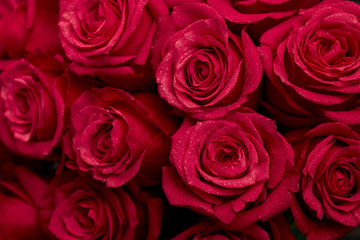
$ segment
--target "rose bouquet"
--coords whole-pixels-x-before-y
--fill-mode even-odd
[[[360,4],[347,0],[1,0],[0,8],[0,239],[90,239],[225,239],[340,239],[360,225]]]

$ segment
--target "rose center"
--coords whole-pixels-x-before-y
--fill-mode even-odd
[[[214,65],[213,61],[216,61],[213,50],[209,49],[203,49],[195,55],[197,56],[189,62],[187,68],[187,74],[186,78],[187,80],[187,84],[191,90],[196,91],[200,91],[202,92],[210,87],[214,84],[214,78],[210,76],[214,69]]]
[[[337,186],[341,189],[347,191],[345,190],[351,189],[350,184],[350,180],[349,182],[350,175],[349,171],[343,168],[340,168],[336,170],[335,169],[334,176],[336,180]]]
[[[81,5],[77,14],[77,18],[79,19],[81,24],[82,34],[86,37],[86,41],[93,41],[99,37],[106,38],[110,37],[116,31],[120,21],[121,15],[118,4],[114,1],[110,0],[109,1],[101,0],[97,0],[95,1],[89,1],[85,2]]]
[[[94,211],[92,210],[87,207],[75,207],[71,209],[71,213],[64,220],[64,222],[66,226],[68,231],[77,236],[88,235],[92,233],[93,228],[95,224],[93,217],[95,217],[90,213]]]
[[[17,116],[22,117],[28,113],[30,109],[30,105],[28,101],[28,95],[25,90],[14,94],[15,100],[15,104],[16,108],[14,109],[17,113]]]
[[[98,2],[88,2],[86,8],[85,6],[86,11],[84,15],[84,19],[83,24],[84,22],[84,27],[90,32],[95,32],[104,22],[106,18],[105,13],[104,5],[102,3]]]
[[[203,62],[200,62],[197,67],[198,71],[197,69],[197,77],[198,79],[203,80],[207,78],[209,74],[210,70],[207,64]]]
[[[325,67],[334,66],[332,67],[346,66],[349,62],[353,61],[354,52],[351,46],[352,37],[349,34],[340,32],[337,30],[330,29],[328,30],[321,29],[323,30],[319,30],[310,38],[306,48],[306,55],[309,61],[316,65],[327,66]]]
[[[353,166],[351,165],[337,165],[339,166],[332,167],[330,173],[330,179],[328,179],[327,186],[328,184],[328,189],[334,194],[340,196],[347,196],[351,195],[353,189],[354,189],[356,182],[353,171]]]
[[[238,164],[239,162],[239,156],[237,150],[235,146],[224,146],[224,147],[217,149],[216,157],[216,161],[221,162],[225,164]]]
[[[111,133],[112,128],[111,124],[104,124],[104,125],[99,131],[97,136],[96,137],[95,143],[93,146],[93,152],[95,156],[101,159],[104,158],[105,155],[109,153],[109,151],[112,152],[112,145],[110,133]]]
[[[80,225],[86,228],[91,228],[94,224],[94,219],[91,218],[94,217],[90,215],[94,215],[90,213],[94,211],[93,210],[88,208],[80,208],[79,210],[79,214],[77,214],[77,219]]]
[[[205,152],[206,154],[202,158],[202,162],[206,171],[214,175],[219,176],[226,178],[233,178],[241,176],[246,172],[248,164],[248,154],[244,146],[231,137],[225,136],[219,139],[215,142],[209,144]]]

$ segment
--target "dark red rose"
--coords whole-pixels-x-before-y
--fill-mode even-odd
[[[173,166],[163,168],[163,188],[171,205],[189,208],[199,213],[212,217],[221,223],[228,224],[227,228],[231,230],[247,227],[260,220],[265,221],[287,209],[293,197],[293,192],[298,191],[298,174],[293,165],[293,152],[290,146],[277,130],[274,121],[254,112],[232,112],[220,119],[195,122],[187,118],[179,129],[172,137],[173,142],[170,157],[170,161]]]
[[[79,239],[104,239],[131,239],[138,240],[145,239],[154,240],[158,238],[160,232],[162,217],[162,202],[160,198],[150,196],[148,193],[144,192],[133,182],[128,186],[121,188],[107,188],[100,182],[84,177],[79,177],[75,178],[63,174],[53,180],[46,192],[44,209],[42,215],[45,225],[52,234],[58,239],[70,240]]]
[[[325,1],[316,6],[303,12],[287,21],[267,31],[261,38],[261,45],[260,50],[265,71],[267,75],[265,106],[277,122],[289,127],[310,127],[327,120],[342,122],[353,125],[360,124],[359,96],[360,90],[359,80],[360,54],[360,24],[358,20],[360,13],[360,5],[349,1]]]
[[[27,53],[35,53],[39,51],[55,53],[60,51],[61,47],[58,35],[58,29],[57,25],[58,19],[58,0],[38,0],[34,1],[20,0],[2,0],[0,3],[0,57],[21,58]]]
[[[153,36],[156,29],[156,18],[160,15],[167,14],[168,9],[161,1],[135,0],[120,1],[110,0],[60,0],[60,16],[59,20],[60,34],[60,40],[67,57],[72,61],[70,68],[78,74],[96,76],[108,84],[129,90],[147,88],[155,84],[152,74],[151,68],[149,64],[148,57]]]
[[[238,231],[230,231],[226,230],[215,224],[205,220],[197,224],[186,230],[182,233],[171,239],[176,240],[206,240],[210,239],[233,240],[256,239],[257,240],[285,240],[293,240],[295,239],[294,235],[290,232],[290,228],[289,224],[286,219],[283,215],[278,215],[264,223],[260,223],[254,224],[246,228],[242,229],[238,229]]]
[[[50,238],[42,231],[40,219],[39,207],[41,204],[43,194],[46,188],[46,183],[37,175],[26,168],[25,167],[9,165],[2,165],[2,177],[0,181],[0,238],[3,239],[19,240],[28,239],[33,239],[46,240]]]
[[[184,3],[174,7],[172,14],[159,18],[159,27],[154,41],[153,60],[153,66],[156,73],[156,79],[160,96],[176,109],[197,119],[210,119],[223,116],[228,112],[246,104],[254,105],[248,98],[260,85],[262,74],[262,67],[258,52],[250,38],[243,29],[238,36],[229,31],[223,18],[210,6],[200,3]]]
[[[53,148],[57,146],[63,131],[63,121],[65,110],[63,94],[65,90],[67,75],[65,74],[61,64],[53,58],[34,57],[32,63],[24,59],[18,60],[6,67],[0,76],[0,117],[1,139],[8,148],[17,154],[30,158],[42,159],[53,152]]]
[[[296,194],[296,198],[291,205],[291,209],[293,213],[296,224],[303,233],[308,234],[308,239],[338,239],[360,224],[360,138],[358,134],[352,130],[345,124],[332,122],[334,123],[324,123],[312,129],[299,129],[289,132],[286,136],[287,140],[291,143],[295,152],[295,164],[297,169],[301,172],[300,191]]]
[[[132,95],[124,91],[113,88],[105,88],[103,89],[96,89],[92,92],[84,92],[73,105],[71,110],[70,131],[65,140],[65,150],[70,159],[66,164],[70,168],[77,171],[81,174],[90,173],[94,179],[106,182],[107,187],[118,187],[126,183],[136,175],[146,184],[160,183],[161,177],[161,167],[168,164],[171,141],[169,135],[177,129],[177,122],[168,114],[169,108],[155,93],[139,93]]]

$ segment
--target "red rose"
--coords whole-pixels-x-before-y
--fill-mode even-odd
[[[58,0],[38,0],[34,1],[18,0],[2,0],[0,4],[0,57],[21,58],[27,53],[35,53],[39,51],[59,52],[61,48],[60,42],[58,36],[58,29],[57,25],[58,19]]]
[[[227,228],[231,230],[247,227],[260,220],[265,221],[287,209],[293,197],[292,193],[298,190],[298,175],[293,166],[293,153],[290,146],[276,129],[275,123],[271,120],[254,112],[232,112],[220,119],[195,122],[187,118],[179,129],[172,137],[173,141],[170,158],[172,166],[163,168],[163,188],[171,205],[186,207],[205,215],[216,218],[222,223],[230,224]]]
[[[277,122],[289,127],[309,127],[328,120],[343,122],[347,124],[360,124],[359,96],[360,90],[359,80],[360,52],[360,24],[358,20],[360,13],[360,5],[349,1],[332,2],[326,1],[310,9],[302,12],[297,16],[267,31],[261,38],[261,45],[260,49],[267,78],[265,106]]]
[[[290,240],[295,239],[294,235],[290,231],[290,227],[286,219],[283,215],[279,215],[269,220],[265,223],[260,223],[254,224],[246,228],[242,229],[238,229],[238,231],[230,231],[223,229],[219,226],[206,220],[199,223],[186,230],[182,233],[171,239],[176,240],[206,240],[210,239],[233,240],[253,239],[262,240],[271,240],[269,239],[278,240]]]
[[[141,191],[135,183],[132,183],[126,187],[113,189],[107,188],[100,182],[84,177],[80,177],[74,178],[70,176],[61,175],[54,179],[47,191],[45,198],[45,203],[42,214],[45,225],[52,234],[58,239],[70,240],[81,239],[131,239],[138,240],[145,239],[154,240],[158,238],[160,232],[162,217],[162,202],[160,198],[152,197],[147,193]]]
[[[185,3],[174,7],[171,15],[160,17],[158,31],[154,40],[153,63],[160,96],[175,108],[197,119],[206,119],[224,116],[227,112],[235,109],[248,102],[250,96],[259,86],[262,75],[261,62],[257,50],[248,35],[242,30],[239,37],[229,31],[223,18],[210,6],[200,3]]]
[[[312,129],[302,129],[294,130],[286,135],[287,140],[291,143],[295,152],[295,163],[296,167],[301,173],[301,181],[300,190],[291,206],[296,224],[301,231],[308,235],[308,239],[338,239],[360,224],[360,138],[358,134],[352,130],[345,124],[332,122],[322,124]]]
[[[39,57],[33,59],[32,63],[24,59],[18,60],[6,67],[0,76],[0,117],[1,139],[8,148],[17,154],[30,158],[42,159],[46,156],[52,153],[53,149],[59,141],[62,134],[65,108],[63,94],[66,77],[60,63],[51,58],[44,58]]]
[[[148,57],[153,36],[156,29],[156,25],[155,21],[158,15],[167,13],[167,7],[160,1],[136,0],[121,1],[109,0],[60,0],[60,15],[59,22],[61,43],[68,58],[73,61],[70,68],[78,74],[95,75],[108,84],[129,90],[141,88],[146,88],[154,84],[154,80],[152,76],[151,68],[148,62]]]
[[[2,166],[2,171],[7,171],[2,173],[2,178],[0,181],[0,238],[3,239],[19,240],[28,239],[34,239],[45,240],[50,238],[41,230],[39,207],[41,203],[43,194],[46,188],[46,183],[38,176],[24,167],[19,166],[15,167],[12,165],[7,165],[5,170],[5,166]]]
[[[169,108],[156,94],[148,93],[139,93],[132,96],[128,92],[113,88],[105,88],[103,89],[95,89],[93,93],[85,92],[73,105],[71,111],[70,131],[65,141],[65,150],[71,160],[66,163],[69,168],[76,170],[81,174],[90,173],[94,179],[106,182],[107,187],[118,187],[129,181],[140,171],[139,177],[144,178],[142,182],[148,184],[159,183],[161,179],[161,167],[168,164],[168,158],[170,150],[170,133],[174,132],[177,126],[173,119],[168,113]]]

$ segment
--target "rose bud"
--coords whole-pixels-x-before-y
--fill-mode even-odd
[[[265,223],[259,223],[251,225],[249,227],[235,231],[230,231],[223,229],[219,226],[207,220],[203,220],[203,221],[197,224],[186,230],[182,233],[171,239],[174,240],[206,240],[210,239],[233,240],[251,239],[264,240],[283,240],[285,239],[290,240],[294,240],[295,236],[290,232],[290,226],[286,219],[283,215],[277,215],[277,216],[269,220]]]
[[[71,111],[70,130],[65,138],[65,151],[70,159],[66,162],[66,166],[73,170],[77,170],[79,174],[89,173],[95,179],[105,182],[108,187],[118,187],[126,183],[136,175],[141,183],[146,185],[159,184],[161,180],[161,167],[168,164],[171,141],[169,135],[177,129],[177,122],[168,112],[171,108],[154,93],[139,93],[132,95],[119,89],[111,88],[96,89],[92,92],[84,92],[73,105]]]
[[[227,224],[227,229],[234,230],[247,227],[260,220],[264,222],[287,209],[292,201],[293,195],[298,189],[299,174],[294,167],[293,151],[281,134],[277,132],[275,122],[257,113],[250,111],[240,112],[234,111],[220,119],[195,122],[187,117],[179,129],[172,137],[173,142],[171,152],[170,161],[173,166],[163,167],[163,189],[171,205],[189,208],[196,212],[203,214],[222,224]]]
[[[67,76],[63,69],[62,64],[52,57],[37,56],[33,56],[31,62],[25,59],[17,60],[6,67],[0,76],[0,123],[1,133],[0,137],[3,143],[12,151],[27,158],[43,159],[47,156],[51,154],[59,142],[63,129],[63,121],[65,110],[64,99],[63,95],[66,90],[66,82]]]
[[[135,0],[120,1],[110,0],[60,0],[60,15],[58,24],[60,28],[60,40],[67,57],[71,60],[70,69],[80,75],[89,75],[98,77],[107,84],[113,86],[122,88],[129,91],[132,90],[146,89],[155,84],[148,57],[153,36],[156,29],[156,20],[159,15],[168,14],[168,9],[161,1]]]
[[[223,18],[210,6],[200,3],[184,3],[174,7],[170,15],[159,18],[159,26],[153,44],[152,61],[157,80],[159,94],[174,108],[196,119],[211,119],[224,116],[228,112],[246,104],[255,107],[257,102],[249,98],[258,88],[261,81],[262,73],[261,61],[256,47],[243,29],[238,36],[229,31]]]
[[[286,137],[292,146],[295,152],[295,164],[297,169],[301,172],[300,189],[291,205],[291,210],[299,230],[308,235],[308,239],[338,239],[353,229],[360,224],[360,136],[346,125],[342,123],[331,122],[322,124],[312,129],[298,129],[287,133]]]
[[[160,233],[162,217],[162,200],[147,193],[142,191],[134,182],[125,187],[119,188],[108,188],[102,183],[86,177],[79,177],[75,178],[68,176],[61,175],[52,181],[45,195],[45,202],[42,214],[44,225],[57,239],[69,240],[82,239],[97,239],[101,240],[112,239],[129,239],[140,240],[144,239],[153,240],[157,239]]]
[[[337,121],[352,125],[360,124],[359,96],[360,90],[359,77],[360,57],[360,24],[358,18],[360,14],[360,5],[349,1],[325,1],[312,8],[301,12],[299,15],[267,31],[261,38],[261,45],[260,50],[262,57],[264,69],[268,78],[266,85],[266,91],[264,105],[273,118],[279,123],[289,128],[312,127],[324,121]]]
[[[56,54],[61,51],[61,47],[58,35],[58,29],[57,25],[58,19],[58,0],[38,0],[34,1],[18,0],[1,0],[0,7],[0,57],[17,58],[22,58],[28,53],[33,54],[39,52]]]
[[[42,196],[46,188],[46,183],[37,175],[26,168],[25,167],[9,165],[7,163],[2,166],[2,171],[6,171],[2,175],[0,182],[0,238],[3,239],[19,240],[28,239],[34,239],[45,240],[49,239],[49,236],[45,234],[41,227],[39,208],[42,201]]]

